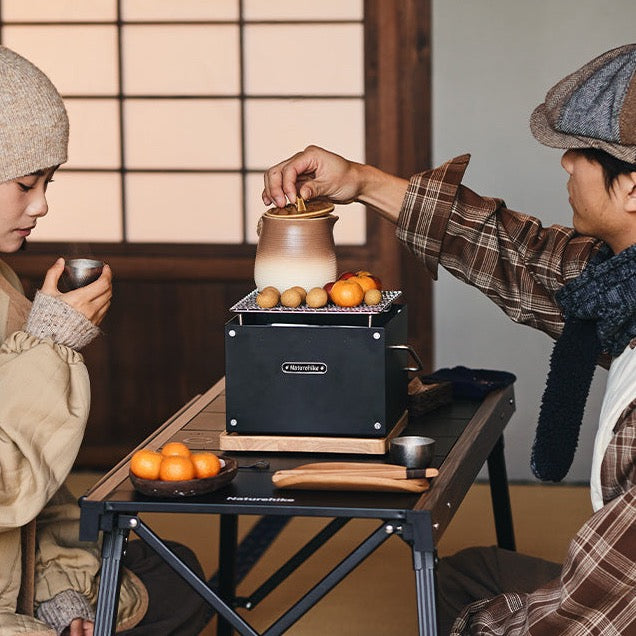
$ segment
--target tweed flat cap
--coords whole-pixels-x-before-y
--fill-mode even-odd
[[[67,152],[69,125],[67,114],[61,97],[47,76],[32,63],[8,48],[0,45],[0,183],[63,163],[67,160]]]
[[[564,149],[591,148],[600,149],[621,160],[636,164],[636,44],[628,44],[606,52],[563,79],[548,91],[544,102],[535,109],[530,118],[530,128],[537,140],[547,146]]]

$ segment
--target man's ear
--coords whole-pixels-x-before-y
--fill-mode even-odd
[[[627,184],[628,190],[625,202],[626,207],[626,211],[636,213],[636,172],[632,172],[626,175],[628,179]]]

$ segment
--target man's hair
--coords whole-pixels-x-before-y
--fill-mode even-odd
[[[593,148],[586,148],[577,150],[589,160],[598,163],[601,167],[604,175],[605,189],[609,192],[617,178],[621,175],[636,172],[636,164],[627,162],[619,159],[602,150]]]

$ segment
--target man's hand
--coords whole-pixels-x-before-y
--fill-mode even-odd
[[[48,295],[59,298],[81,313],[96,326],[101,323],[110,305],[112,296],[112,271],[108,265],[104,265],[102,273],[98,279],[89,285],[62,294],[58,288],[58,282],[64,270],[64,258],[59,258],[52,267],[48,270],[40,292]]]
[[[355,201],[367,204],[393,223],[397,222],[399,213],[408,185],[407,180],[391,175],[369,165],[350,161],[338,155],[312,145],[288,159],[268,169],[264,175],[264,187],[262,199],[266,206],[272,204],[283,208],[287,201],[294,204],[298,194],[307,200],[319,197],[327,198],[334,203],[348,203]]]
[[[347,203],[357,199],[361,185],[361,174],[359,169],[363,166],[316,146],[308,146],[307,148],[288,159],[268,169],[264,176],[265,186],[262,197],[266,205],[274,204],[282,208],[288,200],[295,204],[297,193],[305,199],[313,199],[317,197],[325,197],[336,203]]]
[[[94,623],[90,621],[80,618],[75,618],[71,623],[69,627],[62,632],[62,636],[93,636]]]

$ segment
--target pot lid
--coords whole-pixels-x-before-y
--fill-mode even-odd
[[[329,215],[334,209],[334,205],[328,201],[319,198],[306,201],[298,195],[296,204],[289,204],[283,207],[277,207],[267,210],[263,215],[272,218],[290,219],[309,218],[315,218]]]

